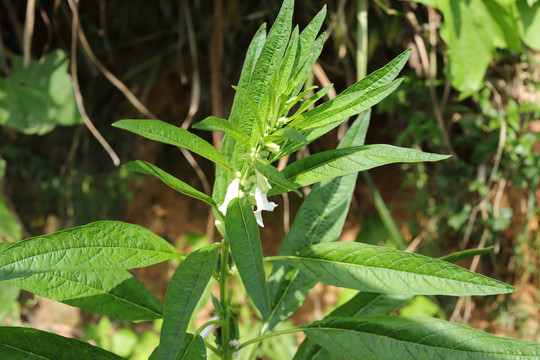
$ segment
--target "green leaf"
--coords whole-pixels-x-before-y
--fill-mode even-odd
[[[217,205],[213,199],[207,195],[195,189],[189,185],[173,176],[161,169],[147,162],[138,160],[125,164],[124,167],[130,170],[144,174],[152,175],[159,179],[164,183],[175,190],[186,195],[204,202],[217,209]]]
[[[0,324],[3,324],[6,317],[10,312],[12,308],[12,306],[17,300],[19,296],[20,292],[19,288],[6,283],[7,282],[0,282],[0,304],[2,304],[0,307]]]
[[[114,123],[113,126],[135,133],[149,139],[187,149],[227,168],[232,171],[231,163],[208,142],[184,129],[159,120],[136,119],[138,120],[121,120]]]
[[[158,350],[160,360],[164,360],[169,359],[174,360],[178,359],[183,352],[182,347],[188,325],[192,314],[204,290],[214,271],[218,260],[219,254],[217,245],[213,244],[200,249],[190,254],[180,265],[175,272],[169,284],[165,297],[164,320],[161,332],[160,343]]]
[[[537,51],[540,51],[540,38],[538,35],[540,32],[540,3],[537,1],[531,4],[526,0],[517,0],[516,5],[521,21],[519,24],[523,41],[530,47]]]
[[[378,316],[380,317],[348,318],[336,318],[325,321],[312,323],[305,331],[307,337],[324,347],[330,352],[341,354],[350,359],[370,360],[389,359],[411,360],[454,359],[458,360],[465,359],[494,359],[503,360],[536,359],[540,358],[540,344],[495,336],[466,326],[428,317]]]
[[[65,54],[62,50],[56,50],[48,53],[42,61],[31,60],[28,67],[24,67],[22,56],[17,56],[12,60],[10,76],[6,78],[0,77],[0,125],[7,126],[25,134],[35,134],[42,135],[51,131],[57,126],[70,126],[82,123],[82,119],[78,111],[71,77],[68,71],[68,63]]]
[[[322,51],[326,34],[322,33],[313,43],[310,48],[308,54],[298,63],[298,67],[295,68],[292,78],[289,82],[287,90],[291,94],[296,94],[301,88],[304,83],[311,72],[315,63],[319,57]]]
[[[294,255],[313,244],[337,241],[341,233],[349,207],[352,195],[356,184],[357,174],[352,174],[315,184],[298,211],[293,224],[286,236],[279,251],[278,255]],[[272,309],[268,323],[269,330],[289,316],[301,305],[309,292],[317,282],[283,261],[276,261],[269,277],[269,286],[272,302]],[[338,146],[338,148],[346,146],[363,145],[370,118],[370,111],[362,114],[352,125]]]
[[[276,75],[279,70],[281,63],[291,32],[291,28],[292,16],[294,4],[294,0],[285,0],[282,4],[280,11],[272,27],[269,32],[268,37],[254,68],[247,91],[254,101],[258,109],[260,116],[266,114],[269,104],[269,89],[276,86],[271,81]],[[254,144],[260,135],[259,129],[253,125],[253,117],[242,113],[239,127],[246,130],[247,134],[251,134],[251,143]]]
[[[113,221],[100,221],[50,234],[27,239],[22,241],[10,244],[1,251],[0,262],[0,280],[4,280],[31,275],[44,272],[59,271],[78,271],[88,269],[102,270],[121,269],[128,269],[144,267],[171,259],[180,257],[178,251],[171,245],[145,228],[131,224]]]
[[[270,312],[270,299],[263,266],[262,252],[259,229],[252,207],[247,199],[234,198],[230,203],[227,209],[225,223],[227,235],[227,239],[230,243],[231,253],[247,293],[250,297],[264,319],[267,320]]]
[[[10,284],[32,293],[92,312],[111,316],[121,320],[133,321],[161,319],[163,312],[163,304],[138,280],[125,270],[81,270],[79,271],[54,271],[36,274],[30,276],[17,278],[5,281]]]
[[[17,220],[14,215],[8,207],[3,195],[0,192],[0,239],[4,239],[5,241],[12,242],[21,240],[22,234],[22,229],[20,224]]]
[[[271,141],[278,139],[286,139],[291,140],[295,142],[306,144],[307,140],[301,133],[296,130],[292,128],[291,128],[286,127],[275,131],[270,135],[266,136],[264,139],[267,144]]]
[[[325,87],[317,92],[308,99],[302,103],[298,109],[289,119],[290,122],[307,110],[315,103],[327,94],[329,90],[333,87],[333,83]]]
[[[276,87],[277,95],[289,95],[286,93],[286,89],[289,85],[289,82],[293,68],[294,63],[296,58],[299,40],[299,29],[297,25],[294,29],[288,44],[287,49],[284,56],[279,70],[276,74],[277,79],[276,80],[277,84]]]
[[[293,266],[297,267],[311,278],[331,285],[365,291],[388,294],[419,295],[453,295],[451,296],[501,294],[514,292],[515,288],[499,281],[477,274],[447,262],[419,255],[382,247],[359,243],[340,242],[314,245],[302,251],[298,257],[289,257],[286,261]]]
[[[457,252],[440,257],[439,256],[439,260],[447,261],[448,262],[452,263],[478,255],[480,255],[491,252],[493,248],[495,247],[491,246],[489,247],[478,249],[470,249]]]
[[[398,295],[392,295],[364,292],[359,292],[358,294],[326,316],[324,320],[328,320],[337,317],[348,317],[371,316],[387,315],[399,307],[406,303],[410,296]],[[340,359],[346,359],[346,357],[336,355],[331,353],[309,338],[306,338],[299,347],[293,360],[309,360]]]
[[[237,127],[227,120],[223,119],[214,116],[210,116],[192,126],[196,129],[211,131],[216,130],[222,131],[226,134],[232,137],[247,147],[250,147],[249,138],[239,129]]]
[[[335,98],[297,117],[289,126],[296,129],[305,136],[309,143],[313,141],[336,127],[349,117],[356,115],[368,109],[378,103],[396,89],[402,80],[395,80],[395,81],[367,92],[361,91],[352,92],[345,95],[341,94]],[[289,142],[282,144],[282,149],[278,155],[271,156],[270,161],[272,162],[299,149],[305,145]]]
[[[409,163],[429,161],[437,161],[448,158],[450,156],[422,152],[414,149],[404,148],[388,145],[365,145],[331,150],[311,155],[295,162],[283,169],[281,173],[290,181],[294,183],[296,187],[301,187],[332,178],[370,169],[375,167],[393,163],[402,162]],[[282,188],[277,187],[270,190],[269,195],[275,195],[284,192]]]
[[[445,71],[453,86],[460,91],[468,93],[479,90],[483,85],[483,81],[486,71],[496,52],[496,48],[521,51],[520,36],[514,1],[500,0],[485,1],[481,0],[458,1],[450,0],[416,0],[416,1],[434,6],[441,11],[444,20],[440,30],[440,35],[448,49],[447,53],[448,61]]]
[[[257,171],[258,171],[267,178],[274,183],[290,191],[295,192],[298,196],[302,197],[302,193],[296,189],[295,184],[291,182],[284,177],[282,173],[266,161],[262,159],[255,159],[254,164]]]
[[[122,360],[122,358],[112,353],[79,340],[64,337],[54,334],[34,329],[22,327],[0,327],[0,354],[3,359],[16,360],[89,360],[97,359],[104,360]]]
[[[200,335],[195,336],[187,332],[183,339],[179,355],[175,359],[182,360],[202,360],[207,358],[206,353],[206,349],[205,344],[203,339]]]

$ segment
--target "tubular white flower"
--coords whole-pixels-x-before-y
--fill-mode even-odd
[[[254,196],[256,203],[256,209],[254,212],[257,222],[259,226],[264,227],[261,213],[263,210],[268,211],[273,211],[277,205],[273,202],[269,202],[266,195],[271,188],[267,178],[258,172],[256,172],[257,178],[257,182],[255,188],[255,192]]]
[[[218,209],[225,217],[227,209],[227,208],[230,202],[235,198],[240,196],[239,182],[240,182],[239,178],[235,178],[228,186],[224,201],[222,205],[218,207]]]

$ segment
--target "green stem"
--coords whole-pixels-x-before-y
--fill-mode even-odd
[[[230,338],[230,316],[231,312],[229,296],[228,297],[229,267],[229,244],[226,238],[223,242],[221,259],[220,282],[220,301],[223,309],[223,319],[221,319],[222,324],[221,331],[222,343],[221,350],[222,360],[231,360],[233,351],[229,344]]]
[[[269,338],[284,335],[294,333],[301,332],[305,329],[297,328],[293,328],[295,329],[290,329],[269,333],[249,340],[243,343],[238,347],[237,351],[241,349],[256,343],[260,342]]]
[[[250,355],[249,355],[248,359],[251,360],[255,359],[256,354],[258,347],[259,346],[254,346],[251,351]],[[263,335],[267,331],[268,327],[268,322],[265,322],[259,333],[259,337]]]

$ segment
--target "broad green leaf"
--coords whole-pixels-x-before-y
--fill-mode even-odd
[[[229,169],[232,170],[231,163],[208,142],[184,129],[159,120],[141,119],[136,120],[121,120],[114,123],[113,126],[129,131],[147,138],[156,141],[187,149]]]
[[[5,282],[32,293],[92,312],[111,316],[121,320],[133,321],[161,319],[163,312],[163,304],[138,280],[125,270],[101,270],[59,271],[46,272],[9,280]]]
[[[0,239],[4,239],[5,241],[12,242],[21,240],[22,235],[22,231],[20,223],[17,220],[14,215],[10,210],[7,205],[2,194],[0,192]]]
[[[376,316],[359,318],[337,318],[314,323],[305,329],[306,336],[331,352],[341,354],[350,359],[371,360],[387,359],[414,360],[431,359],[459,360],[463,359],[488,360],[509,360],[536,359],[540,358],[540,344],[496,336],[462,325],[427,317]]]
[[[266,26],[264,23],[259,29],[252,40],[248,48],[239,81],[237,87],[244,89],[248,87],[254,67],[266,40]],[[246,148],[243,146],[238,146],[238,143],[231,137],[226,135],[223,139],[220,151],[230,162],[234,170],[240,170],[244,162],[241,156]],[[221,166],[217,166],[213,192],[213,197],[218,203],[222,203],[228,186],[233,179],[233,174]],[[240,129],[240,122],[245,106],[248,106],[242,96],[237,93],[234,98],[229,120],[233,125]],[[249,135],[246,131],[246,136]]]
[[[488,247],[479,249],[470,249],[457,252],[446,255],[439,258],[441,260],[446,261],[452,263],[478,255],[482,255],[483,254],[488,253],[493,250],[493,246]]]
[[[160,344],[158,348],[158,359],[163,360],[169,359],[173,360],[178,359],[182,351],[182,345],[191,316],[203,292],[215,269],[219,256],[218,247],[214,244],[202,248],[190,254],[179,266],[171,279],[165,296],[164,319],[161,331]]]
[[[252,207],[247,199],[234,198],[230,203],[227,210],[225,222],[227,238],[230,244],[232,256],[247,293],[250,297],[264,319],[267,320],[270,312],[270,299],[263,266],[261,242],[260,238],[259,229]]]
[[[500,0],[485,1],[481,0],[458,1],[450,0],[415,0],[418,2],[433,6],[440,10],[444,18],[440,31],[440,35],[447,47],[447,53],[448,61],[445,71],[453,86],[460,91],[468,93],[478,90],[483,86],[483,81],[486,71],[496,52],[496,48],[521,51],[520,36],[514,1]]]
[[[195,336],[187,332],[183,339],[179,356],[175,359],[182,360],[202,360],[207,358],[206,353],[206,349],[204,341],[200,335]]]
[[[538,35],[540,32],[540,3],[536,1],[530,4],[528,0],[516,0],[516,6],[521,20],[519,24],[523,41],[530,47],[537,51],[540,51],[540,38]]]
[[[375,167],[393,163],[402,162],[408,163],[430,161],[437,161],[448,158],[450,156],[422,152],[414,149],[404,148],[388,145],[365,145],[331,150],[311,155],[299,160],[283,169],[281,173],[297,187],[305,186],[328,179],[370,169]],[[277,187],[270,190],[269,194],[273,195],[285,192],[281,188]]]
[[[359,243],[340,242],[314,245],[301,252],[298,257],[290,256],[286,261],[293,266],[297,267],[311,278],[331,285],[364,291],[388,294],[419,295],[453,295],[451,296],[501,294],[514,292],[515,288],[499,281],[480,275],[444,261],[388,248]]]
[[[247,147],[250,147],[249,139],[243,132],[230,122],[228,120],[222,119],[214,116],[210,116],[192,126],[196,129],[211,131],[216,130],[222,131],[228,135],[232,137]]]
[[[291,26],[294,0],[285,0],[282,4],[280,11],[269,33],[263,48],[254,68],[247,91],[254,101],[261,115],[266,114],[269,104],[269,89],[276,86],[271,81],[279,70],[284,53],[291,34]],[[253,118],[249,114],[244,112],[241,116],[240,125],[239,127],[245,130],[247,134],[251,135],[251,143],[255,144],[261,134],[258,128],[253,125]]]
[[[161,169],[147,162],[139,160],[135,160],[124,165],[127,169],[144,174],[153,175],[167,185],[177,191],[191,197],[202,201],[217,209],[217,205],[213,199],[207,195],[195,189],[186,183],[180,180]]]
[[[23,66],[22,56],[15,56],[11,63],[10,77],[4,78],[0,77],[0,125],[7,126],[25,134],[33,134],[42,135],[51,131],[57,126],[70,126],[82,123],[82,119],[78,111],[71,77],[68,71],[68,63],[65,54],[62,50],[56,50],[48,53],[42,61],[31,60],[27,68]]]
[[[10,312],[11,309],[14,302],[16,302],[20,293],[20,289],[5,282],[0,282],[0,324],[3,324],[6,317]]]
[[[31,275],[44,272],[59,271],[77,271],[89,269],[128,269],[144,267],[171,259],[180,257],[178,251],[170,244],[146,229],[137,225],[113,221],[100,221],[50,234],[31,238],[10,244],[0,252],[0,280],[4,280]]]
[[[257,171],[258,171],[271,181],[276,184],[287,190],[295,192],[298,196],[302,197],[302,194],[296,188],[295,184],[291,182],[286,178],[284,177],[282,173],[265,160],[261,159],[255,159],[254,164]]]
[[[298,211],[291,229],[287,234],[279,251],[279,255],[294,255],[313,244],[337,241],[341,232],[348,211],[351,198],[356,184],[357,174],[352,174],[315,184]],[[302,305],[305,298],[317,281],[309,278],[297,269],[289,265],[284,261],[275,261],[269,280],[269,286],[272,302],[272,308],[268,325],[268,330],[272,329],[275,325],[289,316]],[[368,111],[359,116],[349,129],[337,148],[359,145],[363,145],[370,118],[370,112]]]
[[[271,141],[278,139],[286,139],[291,140],[295,142],[306,144],[307,140],[301,133],[296,130],[292,128],[284,127],[286,128],[283,128],[273,132],[272,135],[269,135],[264,138],[266,143],[268,143]]]
[[[124,359],[112,353],[79,340],[64,337],[54,334],[35,329],[20,327],[0,327],[0,355],[2,359],[17,360],[92,360],[96,359],[105,360],[122,360]]]

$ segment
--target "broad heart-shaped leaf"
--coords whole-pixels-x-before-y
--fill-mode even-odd
[[[298,211],[291,229],[287,234],[279,251],[279,255],[295,255],[310,245],[327,242],[337,241],[342,230],[356,182],[357,175],[356,173],[315,184]],[[317,281],[309,278],[297,269],[289,265],[284,261],[276,261],[269,277],[269,286],[272,302],[272,309],[268,323],[268,330],[272,329],[275,325],[289,316],[302,304],[305,298]],[[345,136],[337,148],[359,145],[363,146],[370,118],[370,112],[368,111],[359,116],[348,130]]]
[[[502,294],[514,292],[515,288],[499,281],[477,274],[447,262],[440,260],[392,249],[360,243],[340,242],[314,245],[301,252],[298,257],[291,256],[287,258],[287,262],[296,267],[313,279],[335,286],[388,294],[419,295],[449,295],[453,296]]]
[[[267,320],[270,312],[270,302],[268,289],[263,264],[261,243],[259,229],[252,207],[247,199],[234,198],[228,206],[225,222],[227,238],[230,244],[232,256],[247,293],[259,311],[263,319]]]
[[[182,262],[173,275],[169,284],[165,297],[164,320],[161,331],[160,342],[158,353],[158,359],[163,360],[169,359],[174,360],[179,358],[180,353],[182,353],[182,345],[191,316],[215,269],[219,255],[217,245],[213,244],[202,248],[192,253]]]
[[[135,133],[149,139],[187,149],[229,169],[232,170],[231,163],[208,142],[184,129],[159,120],[140,119],[134,120],[121,120],[114,123],[113,126]]]
[[[79,340],[64,337],[54,334],[35,329],[22,327],[0,327],[0,358],[12,360],[92,360],[96,359],[105,360],[124,360],[117,355]]]
[[[11,62],[10,75],[6,78],[0,78],[0,125],[7,126],[22,133],[43,135],[51,131],[57,126],[72,126],[83,122],[76,105],[75,96],[71,77],[68,71],[68,63],[65,53],[58,49],[48,53],[42,61],[31,60],[28,67],[23,66],[23,56],[15,56]]]
[[[284,177],[282,173],[266,161],[262,159],[255,159],[254,164],[257,171],[258,171],[271,181],[276,184],[290,191],[295,192],[298,196],[302,197],[302,193],[296,189],[295,184],[291,182],[286,178]]]
[[[53,271],[7,280],[6,282],[37,295],[45,297],[92,312],[111,316],[121,320],[133,321],[150,320],[161,318],[163,314],[163,304],[138,280],[125,270],[82,270],[78,271]]]
[[[243,132],[230,122],[227,120],[213,116],[209,116],[203,120],[193,125],[193,128],[202,130],[206,130],[210,131],[217,130],[222,131],[226,134],[232,137],[247,147],[250,147],[249,139]]]
[[[347,358],[365,360],[393,359],[408,360],[430,360],[434,359],[457,360],[467,359],[482,360],[507,360],[540,359],[540,344],[496,336],[462,325],[427,317],[377,316],[375,317],[349,318],[337,318],[314,323],[305,329],[306,336],[331,352],[341,354]]]
[[[387,315],[405,303],[411,297],[402,295],[389,295],[376,293],[360,292],[358,294],[326,316],[324,320],[328,320],[337,317],[348,317],[371,316]],[[306,338],[299,347],[293,360],[313,360],[338,359],[343,359],[344,357],[337,354],[332,354],[309,338]]]
[[[169,243],[146,229],[137,225],[114,221],[99,221],[87,225],[76,227],[51,234],[27,239],[19,242],[11,243],[0,252],[0,280],[6,280],[44,272],[59,271],[78,271],[88,269],[129,269],[149,266],[169,259],[182,257],[177,250]]]
[[[125,164],[124,167],[132,171],[135,171],[144,174],[153,175],[167,185],[177,191],[191,197],[202,201],[217,209],[217,205],[213,199],[207,195],[195,189],[186,183],[180,180],[161,169],[147,162],[138,160]]]
[[[437,161],[448,158],[450,156],[422,152],[414,149],[405,148],[388,145],[365,145],[336,149],[314,154],[299,160],[293,163],[282,170],[282,174],[290,181],[298,187],[306,186],[320,181],[327,180],[332,178],[370,169],[375,167],[393,163],[402,162],[408,163],[430,161]],[[270,190],[269,195],[273,195],[285,192],[282,188],[276,187]]]
[[[240,77],[237,87],[244,89],[248,87],[254,67],[266,40],[266,26],[264,23],[259,29],[252,40],[248,49]],[[226,157],[230,162],[235,170],[239,170],[242,166],[244,162],[241,156],[246,150],[246,146],[240,146],[235,139],[230,136],[225,135],[221,146],[220,153]],[[227,187],[233,179],[233,174],[221,166],[217,166],[213,192],[213,197],[218,203],[222,203],[225,196]],[[244,107],[249,106],[244,98],[236,92],[234,99],[229,118],[230,123],[239,128]],[[217,214],[219,211],[213,211]]]

